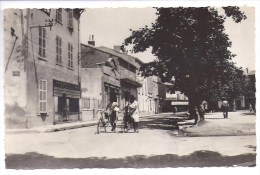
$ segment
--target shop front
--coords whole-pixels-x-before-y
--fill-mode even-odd
[[[57,80],[53,79],[53,92],[54,100],[55,116],[54,123],[57,124],[57,123],[70,122],[79,121],[80,119],[80,105],[79,103],[81,91],[80,93],[80,85],[77,85]]]

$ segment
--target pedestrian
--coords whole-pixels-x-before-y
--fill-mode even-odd
[[[174,114],[177,114],[178,110],[176,106],[172,109],[174,110]]]
[[[129,100],[126,100],[125,107],[123,108],[124,114],[123,118],[124,116],[124,129],[126,132],[131,129],[130,128],[131,118],[129,109],[130,101]]]
[[[252,104],[249,104],[249,109],[251,113],[253,111]]]
[[[134,132],[138,132],[136,133],[140,132],[138,131],[139,119],[139,113],[138,104],[135,97],[132,94],[130,98],[130,103],[129,107],[130,115],[132,116],[133,124]]]
[[[224,118],[228,118],[228,115],[229,105],[228,101],[224,100],[222,103],[222,106],[221,106]]]
[[[119,112],[119,104],[118,106],[117,102],[112,102],[111,104],[111,102],[107,105],[106,110],[109,116],[109,120],[112,127],[111,131],[112,131],[116,132],[116,128],[117,116],[117,112]]]

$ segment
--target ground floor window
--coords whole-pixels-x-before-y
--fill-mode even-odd
[[[70,98],[69,101],[69,112],[79,112],[79,99],[74,98]]]
[[[63,97],[58,97],[58,113],[62,115],[67,115],[65,114],[69,113],[79,112],[79,99],[73,98],[66,98],[66,96],[61,96]]]

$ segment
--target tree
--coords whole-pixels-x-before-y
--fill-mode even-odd
[[[194,8],[187,8],[179,7],[177,8],[156,8],[156,12],[157,18],[151,27],[146,26],[136,31],[132,31],[132,35],[125,39],[124,46],[133,45],[132,51],[135,53],[140,52],[144,52],[147,48],[152,47],[152,53],[156,56],[156,60],[146,64],[141,67],[141,71],[144,76],[157,75],[164,81],[170,81],[174,77],[175,79],[174,88],[183,92],[189,99],[189,107],[191,116],[195,118],[196,124],[199,119],[205,119],[200,105],[204,98],[208,97],[214,92],[216,96],[221,95],[219,89],[225,82],[226,75],[225,71],[231,69],[233,65],[231,61],[235,55],[230,52],[231,42],[228,36],[225,32],[224,24],[226,17],[232,17],[235,22],[239,22],[247,17],[240,11],[238,7],[223,7],[224,14],[220,14],[219,9],[210,7]],[[198,111],[199,115],[196,115],[196,110]]]

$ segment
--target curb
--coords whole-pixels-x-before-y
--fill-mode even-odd
[[[56,132],[61,131],[74,129],[86,127],[93,126],[97,124],[97,121],[94,122],[85,123],[81,123],[68,126],[61,126],[50,128],[52,127],[48,128],[30,129],[14,130],[8,130],[4,133],[9,134],[23,134],[27,133],[25,134],[38,133],[45,133]],[[52,126],[56,126],[58,125],[54,125]]]
[[[70,123],[72,124],[67,126],[59,125],[53,125],[47,126],[45,129],[44,127],[40,128],[24,129],[20,129],[8,130],[7,129],[5,133],[8,134],[23,134],[40,133],[48,133],[62,131],[74,129],[86,127],[97,125],[97,121],[98,123],[97,119],[96,121],[92,121],[81,123],[76,124],[74,123]],[[145,117],[161,115],[162,114],[146,114],[148,115],[143,115],[139,117],[141,118],[145,118]]]

